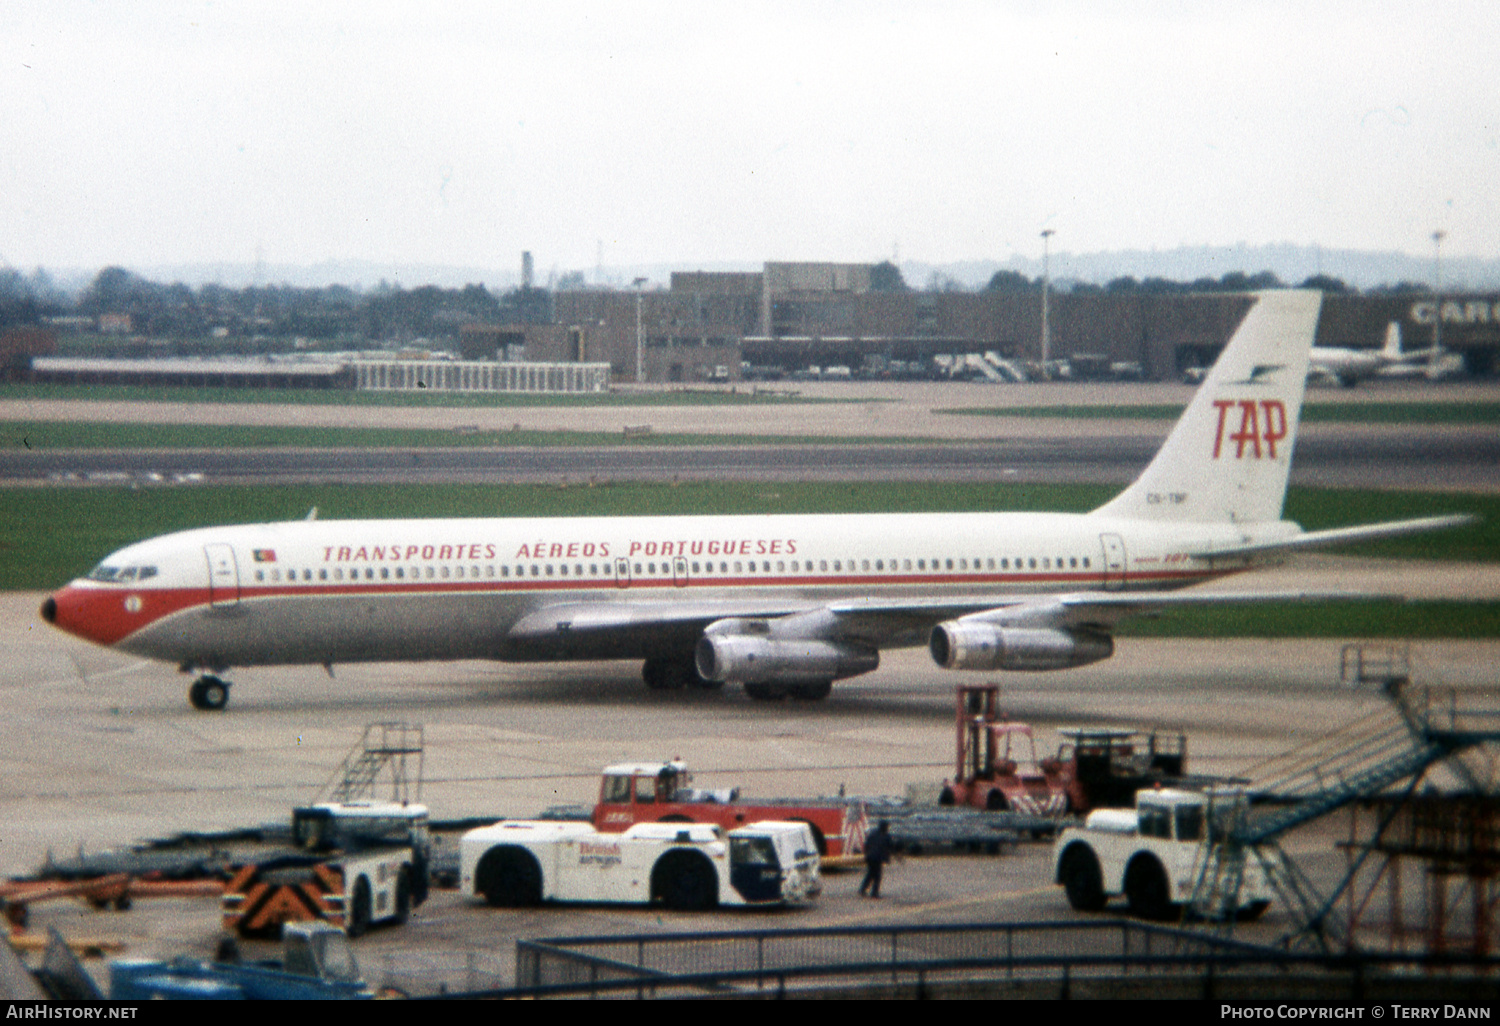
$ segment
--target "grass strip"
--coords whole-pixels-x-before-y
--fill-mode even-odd
[[[1129,619],[1119,625],[1116,634],[1128,637],[1183,637],[1206,638],[1249,637],[1278,638],[1370,638],[1375,639],[1500,638],[1500,601],[1482,600],[1478,601],[1424,601],[1403,603],[1358,601],[1203,607],[1173,610],[1156,618]]]
[[[824,444],[862,445],[943,444],[930,439],[803,436],[706,435],[685,433],[578,431],[491,430],[435,428],[372,428],[114,423],[98,422],[0,421],[0,446],[48,450],[165,449],[221,449],[454,448],[656,446],[726,446]]]
[[[1311,402],[1304,404],[1301,418],[1304,422],[1325,423],[1477,424],[1492,425],[1500,422],[1500,403],[1488,402]],[[936,411],[945,414],[994,417],[1005,417],[1174,421],[1181,416],[1185,406],[1177,404],[1111,404],[1107,405],[1080,405],[954,408]]]
[[[865,397],[844,399],[802,396],[794,389],[757,388],[747,384],[732,388],[688,388],[610,391],[599,393],[404,391],[376,391],[345,389],[300,389],[122,385],[77,385],[42,383],[0,383],[0,399],[157,402],[184,403],[466,408],[630,406],[650,407],[703,406],[875,401]]]

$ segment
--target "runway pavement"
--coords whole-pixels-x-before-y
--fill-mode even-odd
[[[218,483],[309,482],[517,483],[638,480],[922,480],[1126,483],[1148,462],[1172,424],[1167,420],[992,415],[1009,407],[1185,404],[1194,389],[1174,384],[1061,384],[1011,385],[855,382],[798,384],[786,402],[644,405],[567,404],[483,407],[401,406],[0,399],[0,423],[25,423],[31,436],[0,447],[0,485],[151,483],[186,475]],[[1488,424],[1420,425],[1344,421],[1302,424],[1292,473],[1296,485],[1485,491],[1500,490],[1500,435]],[[414,429],[462,434],[463,446],[408,448],[60,450],[47,446],[46,424],[61,421],[119,423]],[[1379,382],[1354,390],[1310,390],[1308,402],[1373,403],[1493,402],[1500,398],[1500,382],[1444,383]],[[516,446],[509,441],[519,432],[584,431],[623,435],[628,428],[637,436],[628,446]],[[651,445],[651,435],[788,439],[744,445]]]

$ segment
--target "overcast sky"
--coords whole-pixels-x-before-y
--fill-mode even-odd
[[[19,269],[212,261],[298,263],[351,259],[513,267],[531,249],[540,269],[650,263],[1008,259],[1040,255],[1042,229],[1054,229],[1053,252],[1277,242],[1430,254],[1434,228],[1448,231],[1444,254],[1500,257],[1500,5],[1489,3],[927,3],[651,3],[197,3],[10,0],[0,24],[0,258]]]

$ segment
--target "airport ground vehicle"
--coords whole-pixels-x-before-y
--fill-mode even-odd
[[[283,955],[280,961],[258,962],[219,961],[209,962],[185,958],[165,960],[121,959],[110,965],[110,1000],[121,1001],[188,999],[310,1000],[321,999],[367,999],[376,996],[362,979],[358,966],[342,932],[324,922],[288,923],[282,930]]]
[[[358,938],[374,923],[401,923],[427,898],[430,849],[427,807],[417,804],[363,800],[325,803],[293,810],[292,837],[304,853],[277,856],[233,867],[222,898],[224,927],[247,936],[272,933],[284,923],[321,919]]]
[[[524,906],[546,901],[657,904],[680,910],[707,909],[722,905],[777,905],[808,900],[822,890],[818,858],[809,828],[804,823],[758,822],[726,832],[716,824],[642,823],[620,833],[603,833],[583,821],[504,821],[466,833],[461,840],[461,894],[484,899],[493,906]]]
[[[1139,789],[1186,781],[1187,741],[1185,734],[1123,727],[1068,727],[1056,731],[1066,739],[1054,755],[1038,760],[1032,726],[1006,720],[998,707],[999,685],[960,685],[956,690],[956,761],[954,777],[944,781],[938,803],[997,811],[1012,810],[1033,815],[1056,817],[1068,812],[1085,813],[1097,807],[1131,807]]]
[[[998,685],[959,686],[956,690],[956,764],[954,777],[944,782],[938,803],[945,806],[960,805],[993,811],[1015,811],[1044,816],[1060,816],[1069,810],[1068,786],[1072,781],[1072,763],[1053,758],[1037,761],[1034,734],[1030,725],[1005,720],[998,711]]]
[[[777,820],[802,822],[809,826],[819,855],[838,856],[861,852],[867,825],[863,803],[853,799],[829,798],[743,800],[738,788],[714,790],[695,789],[686,763],[676,760],[665,762],[620,763],[604,768],[599,797],[590,819],[600,832],[620,832],[639,822],[690,822],[715,823],[728,830],[756,821]]]
[[[1099,809],[1089,815],[1082,827],[1064,828],[1054,845],[1053,881],[1064,887],[1070,905],[1077,911],[1101,911],[1112,897],[1124,894],[1133,914],[1151,920],[1176,920],[1196,894],[1235,894],[1233,914],[1242,919],[1256,919],[1269,906],[1272,890],[1258,862],[1233,849],[1227,833],[1232,816],[1243,809],[1243,793],[1213,795],[1177,789],[1140,790],[1134,810]],[[1219,878],[1234,873],[1233,881]]]
[[[1056,730],[1065,739],[1054,760],[1044,760],[1044,765],[1055,762],[1066,780],[1069,812],[1085,813],[1098,808],[1131,808],[1140,789],[1175,785],[1187,781],[1187,739],[1184,734],[1164,731],[1148,731],[1125,727],[1067,727]],[[1214,782],[1204,779],[1200,783],[1207,785]]]

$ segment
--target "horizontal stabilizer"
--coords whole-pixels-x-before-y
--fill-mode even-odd
[[[1383,539],[1470,525],[1479,519],[1472,514],[1454,514],[1335,529],[1306,532],[1287,539],[1223,548],[1206,549],[1190,554],[1196,558],[1219,558],[1253,556],[1276,552],[1332,547],[1339,545]]]

